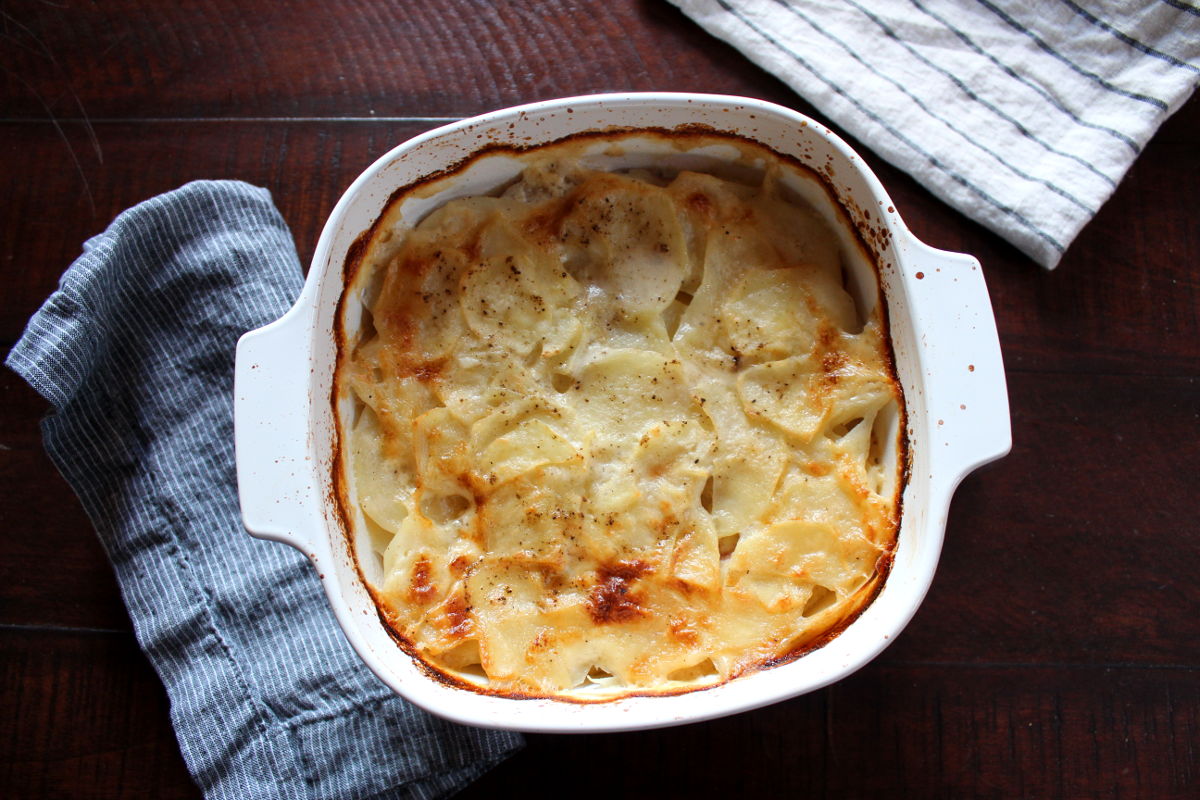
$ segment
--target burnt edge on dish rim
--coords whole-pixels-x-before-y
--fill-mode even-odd
[[[579,705],[592,705],[619,701],[627,698],[676,696],[716,688],[744,676],[792,662],[836,639],[875,601],[891,572],[903,517],[903,495],[911,476],[912,460],[906,399],[897,371],[880,250],[890,245],[892,238],[885,227],[872,231],[870,243],[862,230],[872,218],[858,204],[843,198],[832,184],[832,169],[822,171],[749,136],[699,123],[685,123],[672,128],[616,126],[609,128],[584,130],[541,143],[524,145],[496,143],[483,145],[453,164],[399,187],[390,194],[373,223],[353,240],[344,257],[340,294],[334,314],[335,363],[329,401],[333,420],[330,469],[332,474],[327,495],[333,502],[335,519],[348,548],[358,580],[370,596],[381,625],[400,650],[410,657],[420,671],[442,685],[481,695],[516,700],[545,699]],[[853,234],[855,243],[871,265],[880,302],[878,306],[890,377],[897,389],[898,419],[897,463],[899,472],[895,493],[894,521],[896,534],[889,548],[879,555],[873,576],[854,594],[854,607],[834,623],[776,656],[733,672],[729,677],[710,684],[653,691],[635,691],[594,698],[496,689],[479,685],[442,670],[423,658],[418,648],[392,625],[385,601],[362,573],[351,521],[346,510],[351,506],[342,451],[342,421],[338,412],[340,379],[348,348],[343,323],[346,298],[361,269],[364,256],[384,219],[400,200],[419,189],[462,172],[482,158],[504,154],[519,156],[570,142],[617,139],[635,136],[656,136],[672,141],[708,138],[732,140],[766,153],[815,180]]]

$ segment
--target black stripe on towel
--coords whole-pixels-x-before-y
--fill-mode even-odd
[[[1083,119],[1039,85],[1000,61],[993,55],[983,49],[968,36],[944,18],[935,14],[916,0],[909,0],[917,9],[946,27],[974,52],[985,57],[1009,77],[1020,82],[1037,93],[1057,109],[1071,118],[1076,124],[1108,134],[1127,145],[1136,154],[1140,154],[1141,148],[1135,141],[1121,131]]]
[[[927,162],[957,183],[967,189],[998,210],[1010,217],[1046,242],[1057,252],[1064,253],[1064,246],[1017,211],[1001,202],[940,161],[937,157],[929,153],[889,124],[819,72],[804,59],[784,46],[748,19],[737,9],[724,0],[715,0],[719,5],[753,31],[762,39],[776,49],[796,62],[828,86],[836,93],[852,104],[862,113],[914,152],[925,158]]]
[[[1041,49],[1049,55],[1062,62],[1078,74],[1089,79],[1106,90],[1124,97],[1148,104],[1164,112],[1168,111],[1168,105],[1161,99],[1125,90],[1112,84],[1100,76],[1081,67],[1054,49],[1035,33],[1026,28],[1006,13],[987,0],[976,0],[1014,29],[1030,38]]]
[[[1161,0],[1166,4],[1178,9],[1197,16],[1200,16],[1200,8],[1192,6],[1178,0]]]
[[[936,113],[920,98],[908,90],[903,84],[880,72],[872,65],[866,62],[848,47],[846,43],[831,34],[799,10],[787,4],[786,0],[774,0],[780,5],[805,22],[824,37],[840,46],[843,50],[872,74],[889,83],[915,103],[927,116],[940,122],[970,145],[992,157],[995,161],[1017,176],[1032,183],[1038,183],[1072,203],[1089,214],[1094,214],[1096,209],[1050,181],[1027,173],[1012,164],[976,139],[963,133],[948,120]]]
[[[927,66],[952,81],[959,90],[971,100],[979,104],[1012,125],[1022,136],[1037,144],[1050,153],[1075,161],[1101,179],[1104,183],[1113,188],[1117,185],[1113,179],[1098,170],[1094,165],[1075,154],[1061,150],[1044,141],[1027,128],[1024,124],[976,93],[956,76],[928,59],[918,50],[898,36],[892,28],[870,11],[852,0],[847,1],[875,23],[886,35],[904,48],[907,52]]]
[[[1109,33],[1120,41],[1145,54],[1164,61],[1175,67],[1186,69],[1200,75],[1200,68],[1151,47],[1117,29],[1104,20],[1097,17],[1071,0],[1059,0],[1081,17],[1093,25]]]

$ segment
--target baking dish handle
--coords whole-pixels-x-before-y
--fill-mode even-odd
[[[234,389],[235,447],[239,496],[244,526],[254,537],[286,543],[308,553],[310,548],[303,535],[311,526],[312,515],[319,512],[315,504],[315,479],[309,431],[310,402],[309,398],[310,354],[307,345],[312,333],[313,311],[300,302],[279,320],[243,335],[237,344]]]
[[[915,331],[923,349],[922,366],[926,373],[930,447],[931,473],[948,482],[945,488],[952,491],[969,472],[1008,453],[1011,448],[1011,428],[1006,380],[997,329],[982,269],[975,257],[933,249],[914,238],[913,279],[907,282],[918,310]]]

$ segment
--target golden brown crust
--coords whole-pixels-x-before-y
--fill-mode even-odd
[[[366,407],[358,426],[342,432],[341,460],[358,477],[336,476],[345,518],[363,517],[392,536],[384,560],[385,582],[371,591],[400,646],[445,676],[459,675],[456,660],[478,654],[493,693],[586,700],[571,693],[582,681],[625,695],[682,691],[791,659],[837,635],[878,593],[891,560],[906,462],[902,435],[895,438],[897,474],[885,475],[870,460],[877,416],[904,414],[880,306],[862,326],[841,286],[841,266],[822,242],[771,241],[743,231],[772,231],[770,216],[795,200],[684,173],[662,188],[651,179],[596,173],[555,162],[531,172],[508,196],[441,210],[406,237],[388,264],[372,321],[378,337],[342,345],[335,392],[351,391]],[[831,496],[838,511],[805,511],[805,502]],[[700,489],[713,474],[719,477],[717,509]],[[792,206],[811,234],[822,229],[812,212]],[[747,468],[771,486],[737,485]],[[369,255],[356,248],[351,281]],[[697,263],[696,230],[710,239]],[[732,495],[754,514],[721,506]],[[703,288],[719,278],[724,300]],[[597,474],[621,468],[632,480]],[[377,477],[388,470],[401,477],[390,483]],[[792,330],[813,321],[810,335]]]

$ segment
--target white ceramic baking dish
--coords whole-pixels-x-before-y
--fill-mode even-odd
[[[655,93],[603,95],[556,100],[508,109],[439,128],[402,144],[375,162],[352,184],[333,211],[321,235],[302,294],[292,309],[275,323],[245,335],[238,344],[235,385],[236,453],[242,512],[247,529],[256,536],[297,547],[313,561],[344,634],[368,666],[395,691],[429,711],[466,724],[542,732],[591,732],[641,729],[702,720],[759,707],[820,688],[853,672],[881,651],[915,613],[935,574],[951,495],[966,473],[1008,452],[1011,440],[1005,379],[996,330],[982,272],[973,257],[935,250],[918,241],[905,227],[883,187],[854,151],[821,124],[783,107],[738,97]],[[331,392],[336,355],[335,324],[348,250],[377,219],[396,190],[453,167],[488,146],[502,146],[454,177],[405,202],[401,215],[410,224],[452,197],[484,193],[514,178],[522,166],[514,152],[583,131],[622,128],[673,129],[697,124],[755,140],[820,172],[877,255],[897,368],[905,392],[910,465],[893,568],[881,592],[859,617],[829,643],[793,661],[740,677],[713,688],[670,696],[635,696],[587,705],[550,699],[516,699],[479,693],[440,682],[396,645],[381,623],[342,527],[331,481],[336,432]],[[611,169],[661,161],[680,166],[724,158],[720,148],[682,155],[648,137],[594,155]],[[851,277],[861,295],[874,292],[861,273]],[[830,202],[808,198],[827,214]],[[349,328],[357,318],[352,307],[345,313]]]

